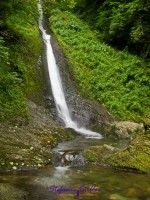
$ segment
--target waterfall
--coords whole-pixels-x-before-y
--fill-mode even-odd
[[[102,138],[101,134],[88,130],[83,127],[79,128],[77,122],[73,121],[70,114],[69,109],[66,102],[64,93],[58,67],[54,56],[52,47],[50,41],[51,36],[47,34],[45,29],[43,27],[43,14],[42,7],[39,0],[38,8],[40,13],[39,22],[39,29],[41,30],[44,43],[45,43],[46,49],[46,56],[48,69],[50,80],[52,91],[56,107],[59,117],[62,119],[66,126],[66,128],[71,128],[75,130],[77,132],[84,135],[88,138],[95,138],[100,139]]]

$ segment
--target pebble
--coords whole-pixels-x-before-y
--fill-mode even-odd
[[[35,147],[30,147],[30,150],[33,150],[34,148]]]
[[[109,145],[105,144],[103,146],[107,149],[111,151],[114,151],[115,149],[115,148]]]
[[[15,166],[11,167],[15,170],[17,170],[17,167]]]
[[[10,165],[13,165],[15,163],[11,162],[10,161]]]

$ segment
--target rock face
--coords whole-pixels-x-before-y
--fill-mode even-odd
[[[101,105],[96,102],[95,102],[88,100],[81,96],[78,89],[79,89],[74,77],[73,69],[71,65],[68,61],[63,50],[59,44],[58,43],[54,36],[52,36],[51,41],[53,48],[54,53],[56,60],[61,76],[61,78],[65,95],[68,106],[70,109],[71,114],[73,119],[78,122],[79,126],[83,126],[94,131],[103,132],[109,132],[111,129],[110,122],[112,122],[113,118],[105,108]]]
[[[117,138],[124,138],[122,139],[131,138],[135,135],[133,134],[142,133],[144,130],[144,125],[141,123],[137,123],[126,121],[118,121],[120,122],[115,122],[113,123],[115,127],[114,128],[114,132],[115,136],[119,137]]]
[[[0,170],[8,170],[29,169],[41,167],[48,164],[52,164],[53,157],[53,153],[49,150],[54,147],[58,144],[58,141],[67,140],[75,137],[72,134],[69,130],[65,130],[56,126],[56,125],[50,117],[48,113],[43,106],[39,106],[34,103],[30,101],[29,103],[30,113],[30,121],[26,122],[26,123],[21,119],[12,123],[6,123],[4,122],[0,124],[0,150],[1,148],[0,155]]]
[[[73,166],[82,166],[86,164],[86,160],[85,158],[80,151],[75,151],[71,150],[73,151],[56,152],[55,153],[55,159],[53,164],[55,165],[53,166],[67,166],[67,165],[75,167]]]

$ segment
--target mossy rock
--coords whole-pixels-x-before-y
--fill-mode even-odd
[[[113,147],[109,145],[103,144],[105,145],[99,146],[94,146],[86,148],[83,154],[86,159],[90,162],[106,163],[108,158],[118,150],[118,149]]]
[[[23,127],[6,125],[5,123],[5,125],[1,125],[0,134],[0,150],[1,148],[0,157],[0,170],[8,170],[29,169],[36,168],[52,164],[54,158],[54,154],[51,149],[55,147],[60,141],[73,139],[75,137],[70,132],[64,129],[58,128],[60,127],[49,126],[37,127],[33,129],[30,129],[32,128],[27,126]]]
[[[121,151],[116,153],[109,158],[109,161],[113,166],[118,167],[129,169],[133,169],[148,173],[150,172],[150,135],[148,134],[140,134],[137,138],[133,140],[129,146],[125,149]]]

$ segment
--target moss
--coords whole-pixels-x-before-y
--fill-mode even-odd
[[[105,145],[105,144],[101,146],[95,146],[89,147],[83,151],[85,152],[83,153],[86,159],[91,162],[95,162],[102,163],[106,162],[107,158],[111,156],[114,152],[116,152],[117,149],[114,148],[108,145]]]
[[[86,159],[90,162],[94,162],[101,163],[109,164],[112,166],[128,170],[132,169],[148,173],[150,172],[150,135],[149,133],[147,134],[141,134],[136,137],[126,149],[121,150],[108,145],[99,146],[95,146],[89,147],[88,148],[84,150],[84,155]]]
[[[109,163],[110,161],[111,165],[118,167],[129,168],[139,170],[143,172],[150,172],[150,143],[149,134],[147,135],[141,134],[135,139],[131,142],[131,143],[126,149],[119,152],[118,152],[109,158]]]
[[[95,153],[90,150],[87,150],[85,154],[84,154],[86,159],[89,161],[96,161],[97,159],[96,155],[95,154]]]
[[[9,184],[3,183],[4,184],[0,183],[0,195],[2,200],[22,200],[26,198],[27,194],[26,192],[15,187]]]

